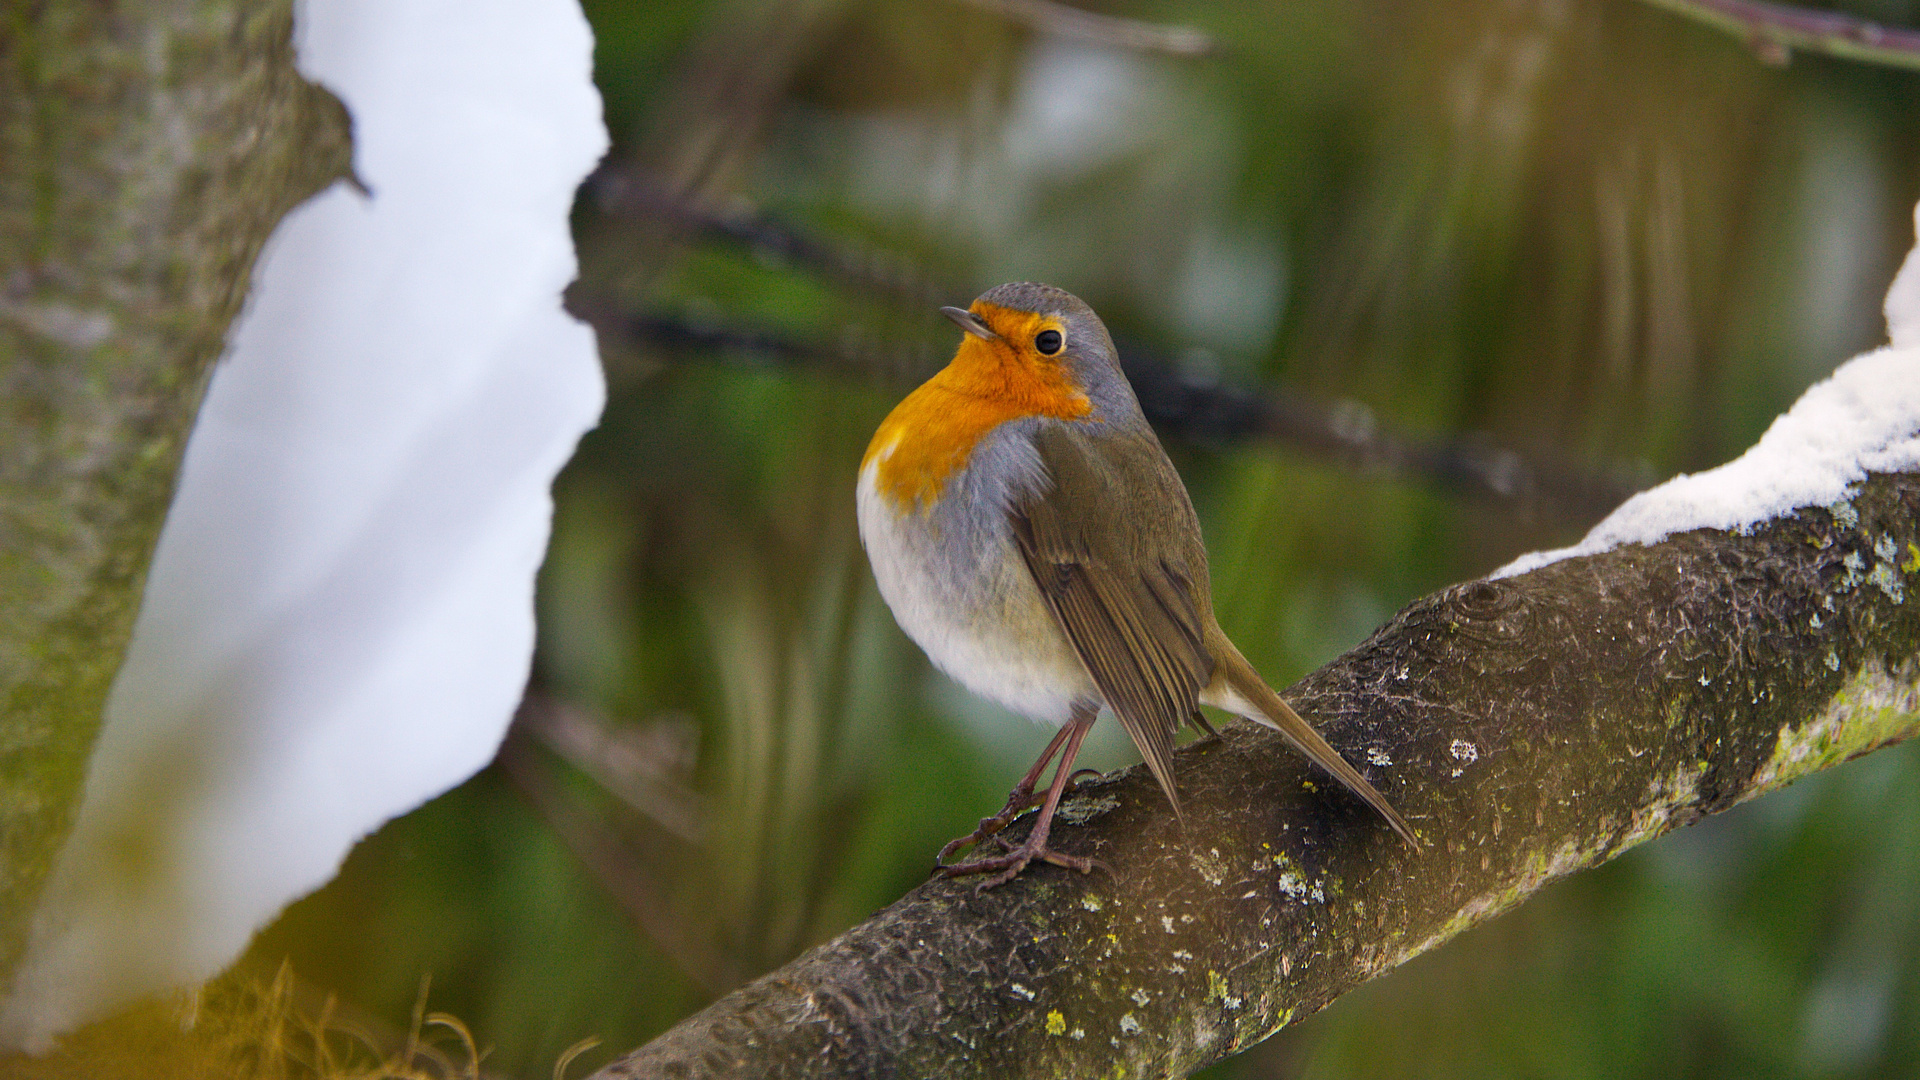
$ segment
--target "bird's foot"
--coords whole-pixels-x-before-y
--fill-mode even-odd
[[[990,839],[999,839],[998,834],[1024,812],[1042,801],[1042,797],[1029,790],[1023,792],[1016,788],[1005,807],[998,813],[990,817],[981,819],[977,828],[971,833],[947,842],[936,856],[936,871],[944,872],[956,864],[950,864],[946,861],[958,851],[983,844]],[[1004,840],[1000,840],[1002,847],[1010,849]]]
[[[937,871],[942,877],[953,878],[976,874],[993,874],[975,888],[976,895],[1013,879],[1036,859],[1087,874],[1096,868],[1111,874],[1111,869],[1097,859],[1061,853],[1047,846],[1044,834],[1037,830],[1025,842],[1016,846],[997,836],[993,837],[1007,850],[1001,855],[984,857],[961,863],[940,866]]]
[[[1012,846],[997,835],[1028,810],[1044,801],[1045,795],[1028,787],[1016,787],[1003,808],[993,816],[981,819],[976,829],[967,835],[948,841],[936,856],[936,870],[945,871],[951,864],[946,861],[959,851],[985,843],[989,839],[998,840],[1004,852],[1013,850]],[[1103,774],[1095,769],[1082,769],[1073,773],[1068,780],[1069,787],[1076,786],[1086,778],[1099,779]]]

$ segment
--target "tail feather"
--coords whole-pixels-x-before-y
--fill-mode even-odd
[[[1274,692],[1223,634],[1209,644],[1217,663],[1215,689],[1222,677],[1239,702],[1223,694],[1208,702],[1237,712],[1278,731],[1298,751],[1331,774],[1378,813],[1414,849],[1421,847],[1411,828],[1382,795],[1279,696]]]

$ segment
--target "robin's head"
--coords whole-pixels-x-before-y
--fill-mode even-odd
[[[952,362],[902,401],[881,424],[867,450],[861,468],[873,467],[876,490],[899,508],[932,505],[954,469],[961,467],[986,433],[1005,423],[1041,417],[1107,430],[1142,430],[1146,426],[1131,390],[1117,365],[1113,344],[1101,321],[1086,304],[1062,290],[1037,283],[1012,283],[987,291],[967,309],[942,308],[965,332]]]
[[[968,309],[949,307],[940,309],[966,332],[952,366],[975,375],[977,381],[999,392],[1032,399],[1027,411],[1068,418],[1121,422],[1138,415],[1138,407],[1117,362],[1115,349],[1106,328],[1088,305],[1066,291],[1040,283],[1022,282],[1000,285],[979,296]]]

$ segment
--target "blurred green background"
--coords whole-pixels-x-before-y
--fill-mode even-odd
[[[458,1014],[491,1049],[490,1074],[542,1078],[568,1044],[599,1035],[575,1076],[886,904],[924,878],[938,845],[998,806],[1046,733],[967,695],[930,668],[878,600],[853,526],[853,477],[866,440],[887,409],[952,350],[956,332],[932,310],[1009,279],[1046,279],[1092,302],[1129,351],[1159,358],[1191,385],[1247,389],[1319,407],[1337,428],[1492,448],[1597,477],[1655,479],[1734,457],[1807,385],[1885,336],[1878,305],[1912,235],[1920,182],[1920,76],[1807,56],[1773,67],[1735,40],[1632,0],[1088,2],[1088,11],[1205,29],[1221,49],[1195,58],[1075,39],[963,0],[587,0],[613,148],[607,180],[583,193],[576,221],[584,266],[574,301],[599,324],[612,392],[606,416],[559,482],[532,703],[496,766],[362,843],[335,882],[291,908],[249,954],[402,1029],[428,976],[431,1008]],[[1920,1075],[1920,745],[1877,754],[1581,874],[1204,1075],[1213,1077],[1909,1077]],[[1196,424],[1164,432],[1205,524],[1222,624],[1278,685],[1348,649],[1412,598],[1582,533],[1600,511],[1547,498],[1498,499],[1437,479]],[[1102,724],[1085,757],[1105,769],[1136,760],[1116,724]],[[1853,0],[1853,14],[1913,26],[1920,3]]]

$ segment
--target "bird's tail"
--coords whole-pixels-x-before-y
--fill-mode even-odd
[[[1365,778],[1314,730],[1270,687],[1231,642],[1221,633],[1208,643],[1216,662],[1216,677],[1223,679],[1231,695],[1219,694],[1207,701],[1277,730],[1294,748],[1339,780],[1342,784],[1380,814],[1399,835],[1416,850],[1421,847],[1410,827],[1385,799]]]

